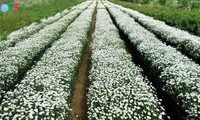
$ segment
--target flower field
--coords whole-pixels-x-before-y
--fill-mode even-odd
[[[88,97],[88,102],[89,106],[88,113],[88,118],[91,119],[162,119],[162,116],[164,113],[161,108],[158,99],[154,96],[154,92],[151,86],[147,84],[145,78],[141,74],[140,69],[134,65],[131,61],[131,56],[125,51],[125,47],[122,40],[121,41],[118,32],[117,34],[117,29],[112,22],[105,8],[97,10],[97,15],[96,28],[94,34],[94,41],[92,45],[92,67],[90,73],[90,79],[92,83],[89,88]]]
[[[196,120],[200,119],[200,38],[181,30],[167,25],[163,22],[135,11],[112,3],[108,1],[94,0],[88,0],[82,3],[55,15],[51,16],[46,19],[42,19],[40,23],[35,23],[9,34],[7,40],[0,42],[0,119],[5,120],[64,120],[69,119],[78,120],[82,119],[95,120],[154,120],[179,119]],[[85,90],[86,94],[77,101],[82,101],[86,100],[85,105],[88,111],[83,115],[73,112],[72,105],[74,99],[72,94],[74,90],[78,90],[82,94],[78,87],[74,87],[78,78],[78,73],[81,74],[80,67],[84,64],[83,60],[86,54],[90,54],[86,66],[90,66],[88,72],[83,72],[89,81]],[[170,99],[176,106],[169,108],[170,102],[162,102]],[[180,114],[172,113],[174,108]],[[76,108],[76,111],[80,111],[81,105]],[[160,97],[161,94],[166,97]],[[85,78],[80,79],[85,81]]]

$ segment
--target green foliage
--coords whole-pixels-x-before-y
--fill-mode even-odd
[[[124,1],[131,2],[135,3],[146,4],[150,2],[150,0],[122,0]]]
[[[159,0],[159,2],[161,5],[165,5],[166,4],[166,0]]]
[[[184,10],[199,9],[200,7],[200,0],[120,0],[123,1],[131,2],[135,3],[146,4],[150,3],[151,4],[157,4],[169,7],[184,9]]]
[[[8,33],[6,32],[4,32],[0,34],[0,42],[2,40],[6,40],[7,38]]]
[[[38,4],[34,4],[29,7],[26,7],[26,5],[22,4],[19,6],[19,11],[15,13],[13,12],[5,12],[7,13],[0,12],[0,32],[1,40],[3,37],[3,39],[11,32],[18,29],[28,25],[32,23],[33,22],[38,22],[43,18],[54,15],[58,12],[62,11],[65,9],[73,6],[84,1],[85,0],[47,0],[49,1],[44,1]]]
[[[190,9],[190,6],[191,0],[179,0],[178,2],[181,8],[186,9]]]
[[[126,2],[118,0],[110,0],[111,2],[122,5],[122,6],[130,8],[138,11],[141,13],[154,17],[154,18],[159,20],[164,21],[169,25],[174,26],[180,29],[188,31],[193,34],[195,35],[199,35],[200,37],[200,12],[198,11],[190,11],[182,10],[174,8],[172,8],[156,5],[153,6],[149,5],[142,5],[142,6],[137,4],[131,3],[130,5],[130,2]]]

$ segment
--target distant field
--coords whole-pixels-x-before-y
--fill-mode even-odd
[[[9,12],[4,13],[0,12],[0,35],[2,39],[5,39],[8,34],[13,31],[21,28],[30,24],[35,21],[39,22],[40,20],[41,19],[50,16],[54,15],[58,12],[62,11],[65,9],[73,6],[85,0],[1,0],[0,3],[12,3],[19,2],[20,5],[19,10],[17,13]],[[39,3],[40,4],[35,4],[35,3]],[[47,2],[48,1],[50,2]]]
[[[159,5],[163,6],[168,7],[176,8],[186,10],[199,10],[200,6],[200,0],[120,0],[123,1],[135,3],[144,4]]]
[[[34,3],[40,3],[44,1],[50,1],[48,0],[0,0],[0,2],[8,3],[9,2],[22,3],[31,3],[29,2]]]
[[[43,2],[47,2],[51,0],[14,0],[14,3],[24,4],[26,6],[30,6],[34,4],[39,4]]]

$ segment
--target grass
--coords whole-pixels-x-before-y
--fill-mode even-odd
[[[18,12],[8,12],[4,13],[0,11],[0,37],[1,35],[4,40],[8,34],[15,30],[19,29],[32,23],[33,22],[40,22],[40,19],[45,18],[49,16],[55,15],[58,12],[62,11],[67,8],[69,8],[80,3],[84,1],[85,0],[50,0],[46,1],[46,0],[38,4],[34,4],[28,7],[27,8],[25,4],[20,4]],[[3,2],[6,3],[13,3],[11,2]],[[0,1],[0,3],[4,3],[2,2]]]
[[[134,3],[127,2],[119,0],[108,0],[113,3],[121,5],[125,7],[139,11],[139,12],[149,16],[155,17],[153,18],[163,21],[165,21],[168,25],[177,27],[177,28],[188,31],[193,34],[196,35],[200,36],[200,12],[198,11],[193,11],[183,10],[175,8],[158,5],[151,5],[149,4],[145,5],[141,5]]]

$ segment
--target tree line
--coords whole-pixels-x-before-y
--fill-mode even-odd
[[[145,4],[149,4],[153,3],[154,4],[158,4],[168,6],[178,7],[179,8],[188,10],[193,9],[200,8],[200,0],[122,0],[125,1],[136,3]]]

